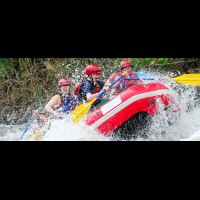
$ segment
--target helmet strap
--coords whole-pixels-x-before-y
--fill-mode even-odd
[[[94,83],[93,76],[94,75],[91,75],[92,83],[95,87],[96,83],[95,81]]]
[[[88,76],[87,80],[93,83],[93,79],[92,75],[88,75]]]

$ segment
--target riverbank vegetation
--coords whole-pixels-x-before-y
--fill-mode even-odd
[[[177,71],[183,74],[188,73],[200,73],[200,62],[199,58],[0,58],[0,110],[7,105],[15,107],[16,110],[33,104],[37,107],[45,104],[58,89],[57,85],[59,80],[64,77],[70,78],[72,81],[72,88],[74,89],[77,84],[84,78],[84,70],[87,65],[93,63],[99,66],[103,70],[102,79],[104,81],[115,71],[119,71],[120,67],[118,66],[123,59],[130,59],[134,66],[134,70],[137,71],[144,68],[151,70],[171,70]]]

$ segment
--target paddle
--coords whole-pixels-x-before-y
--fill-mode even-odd
[[[40,131],[33,134],[35,135],[32,136],[28,138],[30,139],[31,138],[37,141],[38,141],[40,137],[41,137],[45,130],[46,129],[50,126],[53,121],[57,119],[57,117],[56,117],[50,122],[49,123],[46,127],[42,128],[44,129]],[[78,99],[79,96],[78,95],[75,99],[64,108],[62,108],[64,109],[60,112],[63,113],[67,110],[66,109],[70,107],[73,103],[74,102]]]
[[[156,80],[153,78],[143,78],[145,79],[141,78],[142,79],[138,78],[127,78],[123,80]],[[160,77],[158,80],[162,80]]]
[[[200,74],[186,74],[184,75],[170,79],[172,80],[182,84],[189,85],[194,85],[199,86],[200,84]],[[124,80],[156,80],[153,78],[140,78],[142,79],[138,78],[127,78]],[[158,80],[162,80],[160,77]]]
[[[107,91],[105,90],[103,90],[98,96],[91,101],[87,103],[81,105],[77,108],[71,113],[71,119],[73,122],[73,123],[77,124],[88,112],[90,108],[91,105],[100,97]],[[117,82],[125,76],[125,72],[124,74],[109,86],[110,89],[116,82]]]
[[[187,85],[194,85],[199,86],[200,84],[200,74],[187,74],[174,78],[170,79],[173,80],[179,83]]]
[[[35,114],[33,114],[32,118],[29,123],[24,132],[19,140],[21,140],[28,129],[28,128],[33,120],[35,116]]]

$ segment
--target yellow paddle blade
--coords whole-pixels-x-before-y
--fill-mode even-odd
[[[200,74],[187,74],[171,79],[172,80],[173,80],[179,83],[187,85],[195,85],[199,86],[200,84]]]
[[[44,129],[40,131],[35,133],[28,138],[29,139],[33,139],[37,141],[39,141],[40,138],[44,132],[50,125],[49,123],[47,126],[43,128]]]
[[[44,131],[40,131],[40,132],[35,133],[32,138],[37,141],[39,141],[39,140],[42,135]]]
[[[30,136],[28,139],[33,139],[37,141],[39,141],[39,140],[42,135],[44,131],[45,130],[38,132],[37,132]]]
[[[92,105],[95,100],[96,102],[96,98],[92,100],[92,101],[85,104],[80,105],[80,106],[73,111],[71,113],[71,120],[74,121],[72,122],[76,124],[88,113],[88,109],[89,110],[91,105]]]

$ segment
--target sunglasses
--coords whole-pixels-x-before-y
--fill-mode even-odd
[[[46,111],[42,112],[39,112],[40,115],[48,114],[45,112]]]

